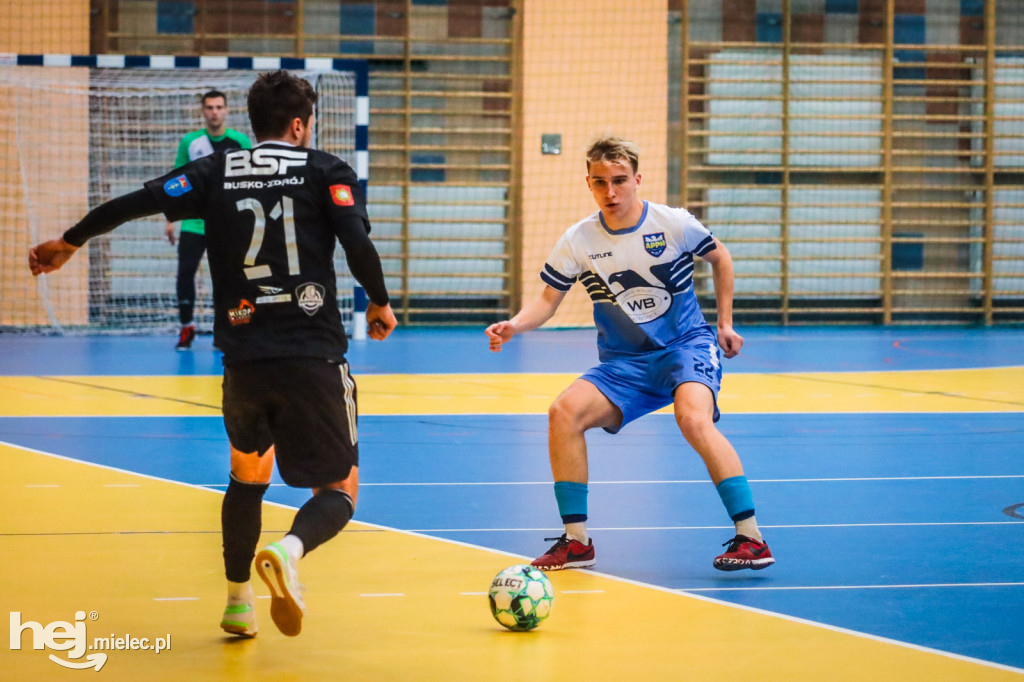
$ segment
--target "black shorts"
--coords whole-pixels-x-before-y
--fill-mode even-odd
[[[247,453],[256,451],[262,455],[272,444],[275,448],[278,469],[282,478],[288,486],[306,488],[319,487],[347,478],[352,467],[358,465],[356,386],[346,363],[338,364],[316,358],[287,358],[246,362],[225,366],[223,385],[223,415],[228,438],[233,448]]]

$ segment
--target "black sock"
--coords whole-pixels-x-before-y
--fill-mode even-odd
[[[348,494],[339,490],[328,489],[316,494],[300,508],[296,515],[289,533],[296,536],[302,540],[305,554],[332,538],[341,531],[351,518],[354,511],[352,500]]]
[[[247,582],[250,578],[251,566],[259,540],[261,529],[261,507],[263,497],[270,484],[246,484],[231,478],[222,503],[222,536],[225,573],[228,580],[234,582]]]
[[[194,304],[191,300],[186,302],[179,303],[179,318],[182,328],[193,324],[194,312]]]

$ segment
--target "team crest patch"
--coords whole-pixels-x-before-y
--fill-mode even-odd
[[[165,182],[164,186],[164,190],[167,195],[174,197],[180,196],[192,190],[193,187],[188,180],[186,175],[182,174]]]
[[[664,233],[643,234],[643,237],[645,250],[654,257],[658,257],[665,251],[667,244]]]
[[[241,299],[238,307],[234,308],[228,310],[228,321],[232,326],[236,326],[244,324],[249,324],[255,309],[252,303],[245,299]]]
[[[295,292],[296,298],[299,306],[307,315],[311,316],[315,315],[324,303],[325,288],[321,284],[311,282],[300,285]]]
[[[333,202],[339,206],[354,206],[354,199],[350,185],[331,185],[329,188]]]

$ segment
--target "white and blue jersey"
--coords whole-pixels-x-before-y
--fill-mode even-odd
[[[568,291],[577,279],[585,286],[594,304],[594,320],[599,333],[598,346],[601,360],[641,354],[678,345],[698,330],[710,330],[693,292],[693,256],[702,256],[715,249],[713,234],[687,210],[644,201],[643,215],[634,227],[613,231],[607,227],[599,211],[569,228],[554,247],[540,275],[545,283],[558,291]]]
[[[556,290],[568,291],[577,279],[583,283],[593,301],[601,364],[583,373],[582,378],[594,384],[622,413],[621,423],[604,429],[613,433],[637,418],[672,403],[676,388],[685,381],[706,384],[715,398],[714,421],[718,420],[717,396],[721,383],[722,370],[716,337],[700,309],[693,290],[693,255],[703,256],[716,248],[712,233],[687,210],[646,202],[639,223],[630,229],[611,231],[599,211],[569,228],[558,241],[541,272],[541,279]]]

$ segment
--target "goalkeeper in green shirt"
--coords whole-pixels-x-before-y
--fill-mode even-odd
[[[219,91],[212,90],[202,95],[202,112],[205,128],[190,133],[183,137],[178,147],[175,163],[176,168],[196,159],[218,152],[252,148],[247,136],[226,126],[229,111],[225,94]],[[178,240],[178,262],[176,290],[181,328],[176,348],[179,352],[189,350],[195,337],[194,310],[196,294],[195,277],[206,247],[203,221],[198,219],[188,219],[181,222]],[[174,223],[167,222],[165,232],[170,245],[176,244]]]

